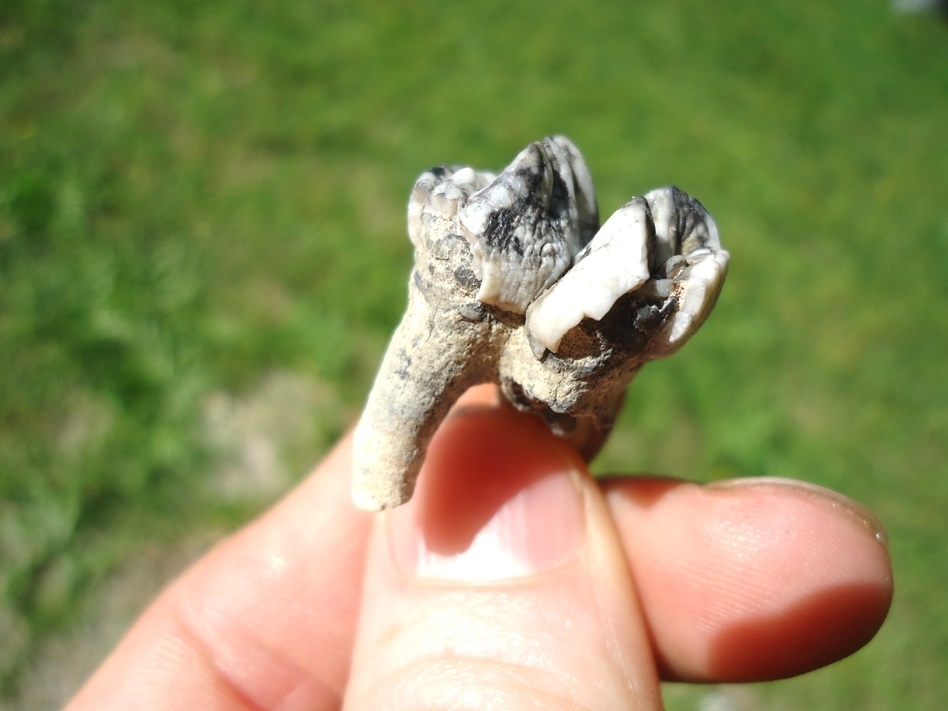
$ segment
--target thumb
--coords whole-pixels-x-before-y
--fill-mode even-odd
[[[661,709],[657,674],[625,558],[599,490],[578,457],[537,421],[511,409],[463,408],[445,421],[431,444],[413,501],[377,518],[369,549],[359,626],[345,709],[577,709]]]

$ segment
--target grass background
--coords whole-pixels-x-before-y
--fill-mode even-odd
[[[543,3],[324,0],[164,2],[5,0],[0,7],[0,645],[1,703],[16,704],[31,666],[46,647],[76,628],[114,570],[152,545],[179,546],[199,532],[232,529],[288,486],[356,416],[385,343],[403,308],[412,252],[404,231],[404,205],[416,174],[442,161],[499,169],[526,143],[557,131],[572,137],[587,156],[606,216],[635,193],[670,182],[699,197],[717,219],[733,265],[716,313],[701,333],[675,358],[648,366],[632,389],[622,423],[597,468],[670,472],[699,479],[765,474],[804,478],[839,490],[873,507],[889,528],[898,589],[889,621],[870,646],[841,663],[798,679],[752,686],[728,703],[766,709],[937,709],[948,695],[948,575],[946,446],[948,427],[948,26],[933,15],[899,15],[883,0],[777,0],[773,2]],[[255,489],[221,484],[221,464],[260,433],[253,428],[215,437],[214,422],[262,396],[272,401],[259,430],[290,420],[293,438],[262,437],[263,460],[291,476]],[[708,688],[667,687],[670,709],[709,708]]]

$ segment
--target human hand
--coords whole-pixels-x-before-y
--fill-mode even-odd
[[[661,708],[658,680],[751,681],[789,676],[822,666],[855,651],[871,638],[887,614],[893,581],[881,523],[856,503],[826,490],[787,480],[749,479],[706,487],[657,477],[593,480],[580,459],[536,420],[494,403],[494,389],[479,388],[465,397],[434,438],[412,502],[383,516],[358,512],[350,502],[351,438],[346,437],[308,479],[266,514],[217,546],[164,590],[66,709],[118,709],[404,709]]]

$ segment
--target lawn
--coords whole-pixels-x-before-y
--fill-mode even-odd
[[[898,589],[890,618],[871,645],[838,665],[789,681],[718,691],[745,709],[939,709],[948,695],[948,470],[948,23],[934,15],[896,13],[885,0],[631,3],[607,0],[596,5],[488,1],[463,4],[319,0],[166,2],[6,0],[0,6],[0,661],[0,704],[24,704],[33,669],[50,647],[81,629],[117,571],[155,550],[178,550],[238,526],[292,485],[356,417],[387,339],[404,306],[411,252],[404,228],[404,205],[417,173],[442,161],[499,169],[525,144],[553,132],[569,135],[585,153],[606,215],[634,194],[671,182],[699,198],[716,217],[733,264],[717,310],[701,333],[678,356],[644,369],[597,471],[662,471],[700,480],[766,474],[803,478],[840,490],[874,509],[888,526]],[[668,687],[669,709],[708,708],[709,688]]]

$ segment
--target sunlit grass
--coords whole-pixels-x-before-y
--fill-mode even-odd
[[[653,470],[704,479],[765,473],[801,477],[840,489],[873,507],[890,526],[898,592],[891,620],[869,648],[836,667],[790,682],[754,687],[761,704],[774,708],[936,708],[948,693],[942,671],[948,660],[946,544],[948,353],[948,139],[948,33],[935,17],[893,15],[886,2],[601,3],[592,8],[546,3],[320,2],[84,3],[61,0],[9,0],[0,7],[0,303],[0,674],[7,694],[46,636],[76,625],[77,604],[127,552],[146,539],[175,540],[198,528],[237,525],[268,498],[222,503],[212,481],[217,455],[204,432],[211,394],[247,395],[275,372],[293,372],[329,388],[305,418],[306,442],[285,454],[301,472],[357,411],[391,328],[402,311],[411,253],[404,231],[404,203],[416,174],[442,160],[499,168],[529,141],[557,131],[571,136],[587,155],[606,215],[634,193],[671,182],[698,196],[715,215],[732,256],[731,274],[714,317],[680,355],[644,369],[599,470]],[[694,697],[674,691],[669,704],[684,709]]]

